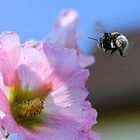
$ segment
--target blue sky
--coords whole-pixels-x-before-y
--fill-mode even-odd
[[[80,22],[79,29],[77,29],[81,31],[85,34],[84,35],[78,42],[80,46],[84,51],[85,51],[89,50],[85,47],[89,41],[87,37],[92,35],[94,29],[93,28],[93,23],[96,21],[101,21],[105,26],[108,31],[124,30],[124,31],[129,29],[129,30],[140,27],[140,1],[138,0],[82,0],[58,0],[5,0],[1,0],[0,3],[1,7],[0,8],[0,32],[7,30],[14,31],[16,31],[20,36],[22,42],[23,42],[29,39],[35,39],[39,40],[42,39],[47,36],[47,35],[52,28],[52,24],[55,18],[61,10],[65,9],[70,8],[76,9],[79,12],[80,16]]]
[[[83,32],[85,34],[84,35],[80,41],[78,42],[81,48],[82,48],[86,51],[87,48],[85,47],[88,41],[87,36],[91,36],[93,32],[93,23],[96,21],[100,21],[104,24],[107,31],[114,31],[121,29],[125,30],[140,27],[139,25],[140,21],[140,7],[139,9],[140,1],[138,0],[84,0],[68,0],[70,1],[62,0],[59,1],[55,0],[1,0],[0,5],[1,3],[0,14],[0,31],[9,30],[13,30],[17,32],[20,36],[22,42],[29,39],[35,39],[39,40],[47,36],[47,35],[52,28],[52,24],[55,18],[62,9],[73,8],[77,10],[79,12],[80,16],[80,21],[79,30]]]

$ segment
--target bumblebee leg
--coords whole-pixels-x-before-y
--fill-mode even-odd
[[[127,55],[123,56],[123,53],[121,49],[119,49],[119,52],[122,57],[127,57],[125,56]]]
[[[109,52],[111,53],[109,54],[113,56],[113,53],[119,48],[115,48],[111,50],[113,51]]]

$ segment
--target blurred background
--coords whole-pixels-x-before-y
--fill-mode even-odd
[[[90,94],[89,99],[98,112],[98,124],[93,128],[101,134],[101,140],[140,140],[140,48],[139,44],[140,38],[140,7],[139,9],[140,1],[138,0],[115,0],[117,1],[109,0],[95,0],[85,0],[87,1],[77,0],[78,1],[70,0],[69,1],[63,0],[59,1],[53,0],[49,1],[49,0],[16,0],[8,1],[10,0],[5,0],[0,2],[1,6],[0,11],[0,31],[11,30],[15,31],[19,34],[21,38],[21,43],[29,39],[33,39],[40,40],[45,38],[52,28],[53,22],[58,14],[62,10],[71,8],[75,9],[79,12],[80,18],[80,23],[78,29],[78,31],[83,33],[81,39],[77,42],[81,48],[85,53],[89,53],[95,55],[96,61],[94,65],[89,67],[90,72],[91,74],[88,80],[88,84],[87,84]],[[96,21],[101,22],[107,32],[117,31],[122,33],[128,37],[130,44],[130,49],[128,53],[128,56],[124,58],[120,57],[117,53],[112,56],[107,56],[102,52],[96,50],[97,45],[93,41],[88,39],[88,36],[98,37],[94,27]]]

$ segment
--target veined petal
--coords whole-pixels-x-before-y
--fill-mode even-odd
[[[60,112],[66,116],[70,116],[75,121],[80,124],[79,127],[79,133],[81,130],[81,133],[87,133],[92,126],[92,125],[96,123],[97,112],[93,109],[92,108],[89,102],[85,101],[86,98],[88,94],[85,87],[85,82],[84,82],[87,78],[88,73],[86,72],[88,71],[82,71],[74,75],[65,81],[61,86],[61,87],[56,90],[51,92],[48,96],[47,100],[46,101],[46,106],[48,106],[48,108],[46,108],[46,112],[50,113],[55,115],[56,112]]]
[[[38,140],[42,138],[42,137],[46,140],[74,140],[72,139],[79,140],[89,140],[89,137],[86,135],[81,135],[78,130],[79,124],[78,122],[72,119],[71,118],[70,116],[66,116],[62,114],[58,113],[56,113],[55,116],[50,114],[49,113],[46,119],[47,123],[47,127],[40,131],[39,130],[35,132],[30,132],[29,134],[28,130],[24,129],[22,131],[25,135],[25,139],[26,137],[30,140]],[[19,138],[18,140],[23,140]],[[21,135],[22,137],[22,133],[20,133]]]
[[[56,89],[53,90],[49,95],[47,99],[47,106],[49,106],[51,107],[48,107],[48,111],[54,110],[58,108],[58,109],[63,108],[69,111],[70,111],[69,107],[76,104],[77,105],[79,104],[81,108],[81,105],[88,94],[85,88],[85,81],[87,77],[87,71],[82,71],[74,75],[62,83],[61,82],[61,86]],[[81,110],[74,108],[72,108],[81,111],[82,111],[82,107]],[[77,102],[78,101],[80,102]]]

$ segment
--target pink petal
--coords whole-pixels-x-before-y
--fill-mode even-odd
[[[46,104],[47,108],[47,112],[54,115],[55,116],[58,112],[62,114],[64,114],[64,116],[72,118],[73,120],[79,124],[78,129],[79,133],[88,133],[88,132],[92,126],[92,125],[96,123],[96,118],[97,114],[96,110],[92,109],[91,105],[87,102],[85,100],[87,96],[87,92],[85,86],[85,82],[88,76],[88,72],[80,67],[76,64],[77,62],[76,54],[71,50],[64,49],[65,53],[64,52],[62,48],[55,48],[51,49],[51,46],[46,46],[45,51],[47,56],[51,58],[53,58],[52,65],[56,71],[53,71],[52,75],[56,75],[51,77],[53,79],[52,82],[54,91],[52,92],[48,95]],[[56,53],[54,58],[51,56],[52,52],[50,51],[54,50],[53,52],[57,52]],[[71,58],[73,58],[73,61],[71,61]],[[57,76],[57,81],[54,77],[56,78]],[[58,56],[60,55],[61,57]]]
[[[53,87],[54,89],[58,87],[60,83],[64,82],[65,81],[78,71],[80,70],[78,69],[81,69],[80,65],[78,65],[78,59],[77,61],[76,51],[72,49],[72,50],[65,48],[59,47],[55,47],[51,44],[46,44],[44,47],[45,55],[46,53],[47,60],[49,63],[50,68],[51,68],[50,70],[51,72],[48,77],[47,76],[48,81],[53,81]]]
[[[8,132],[13,133],[19,133],[21,137],[22,132],[23,134],[22,130],[22,129],[15,121],[10,110],[10,107],[9,102],[7,98],[4,93],[0,92],[0,117],[1,117],[0,121],[0,125],[4,126]],[[24,136],[24,137],[23,139],[20,137],[21,139],[19,140],[26,140],[24,139],[26,136]],[[0,133],[1,132],[3,131],[0,131]],[[1,133],[0,134],[1,137]],[[24,134],[25,135],[25,132]]]
[[[42,83],[42,81],[38,74],[34,71],[32,71],[30,67],[26,67],[28,66],[22,64],[22,65],[19,66],[17,70],[18,76],[18,78],[20,82],[21,87],[23,88],[27,88],[28,86],[28,90],[33,90],[35,88],[40,87],[40,86]]]
[[[43,139],[48,140],[88,140],[87,136],[83,135],[80,135],[77,128],[79,127],[79,126],[78,122],[75,121],[69,117],[59,113],[55,113],[57,114],[54,116],[50,114],[47,115],[47,122],[48,122],[46,126],[47,126],[47,127],[40,131],[39,130],[35,132],[36,133],[30,131],[30,132],[24,129],[22,132],[25,133],[25,139],[28,135],[29,140],[31,139],[38,140],[42,138],[43,136]],[[22,139],[17,139],[20,140]]]
[[[14,76],[15,78],[14,71],[16,69],[18,61],[19,55],[19,51],[20,41],[18,35],[14,32],[4,32],[0,34],[0,70],[2,73],[4,79],[4,83],[9,86],[10,85],[12,85],[15,81]]]
[[[79,17],[77,11],[76,11],[72,9],[70,10],[66,10],[62,11],[58,17],[57,18],[54,25],[54,29],[51,34],[48,40],[47,41],[51,43],[56,44],[56,46],[59,46],[71,49],[74,48],[77,52],[77,56],[81,65],[81,66],[86,67],[94,63],[95,60],[93,56],[88,55],[84,55],[81,51],[77,44],[77,39],[78,41],[79,36],[76,32],[79,21]]]
[[[2,120],[6,115],[3,111],[0,110],[0,120]]]
[[[27,40],[23,45],[22,43],[21,47],[32,47],[30,46],[34,47],[34,44],[35,46],[38,42],[35,40]]]
[[[20,65],[20,64],[25,65],[26,65],[26,67],[30,68],[33,72],[37,72],[37,73],[40,77],[42,80],[46,78],[50,73],[51,72],[50,70],[49,61],[47,61],[46,56],[46,54],[45,56],[43,49],[42,51],[32,47],[33,46],[28,46],[30,47],[25,47],[21,48],[20,53],[21,55],[20,56],[19,67]],[[40,43],[39,45],[37,42],[38,48],[40,44],[41,46],[44,45]]]
[[[6,140],[5,136],[4,135],[4,129],[3,131],[1,124],[0,126],[0,140]]]
[[[46,58],[46,55],[45,55],[43,50],[42,49],[40,50],[35,48],[30,44],[26,43],[28,44],[25,44],[25,47],[21,48],[20,51],[20,56],[19,65],[16,71],[19,82],[20,80],[20,85],[23,89],[28,88],[28,90],[30,93],[31,94],[35,94],[32,96],[36,96],[43,97],[47,96],[50,91],[52,87],[51,85],[51,81],[45,81],[45,80],[51,72],[51,67],[50,69],[49,63]],[[35,46],[36,44],[38,48],[39,47],[43,45],[42,42],[37,42],[37,45],[35,42]]]
[[[10,64],[8,58],[6,54],[4,54],[0,53],[0,71],[2,74],[3,80],[5,85],[10,86],[14,84],[15,84],[15,79],[16,81],[15,77],[16,79],[15,72],[14,70],[16,69],[11,66],[13,64]]]
[[[2,74],[0,74],[0,86],[1,92],[3,92],[7,97],[9,93],[9,87],[6,87],[4,83]]]
[[[50,42],[56,44],[58,46],[69,48],[73,48],[77,50],[78,48],[76,40],[77,41],[76,29],[79,21],[78,17],[78,13],[74,10],[64,10],[66,11],[62,11],[58,17],[55,22],[54,31],[53,31],[51,36],[50,37],[49,43]]]
[[[96,119],[97,113],[94,109],[92,109],[91,105],[86,101],[85,100],[87,96],[87,92],[85,88],[85,81],[87,78],[87,71],[82,71],[74,75],[65,81],[64,84],[61,85],[61,87],[49,94],[47,98],[46,106],[48,106],[47,111],[47,112],[55,115],[57,113],[55,112],[60,112],[66,116],[73,118],[74,120],[75,121],[79,123],[79,131],[86,133],[92,126],[92,125],[96,123]]]
[[[5,120],[5,125],[7,122],[7,126],[12,123],[12,130],[10,126],[8,128],[12,133],[16,133],[17,135],[17,140],[36,140],[42,139],[42,137],[46,140],[73,140],[71,139],[80,140],[89,140],[87,136],[85,135],[81,135],[78,130],[79,126],[79,123],[72,118],[56,112],[55,116],[50,114],[48,114],[46,118],[45,117],[47,123],[46,126],[47,127],[43,127],[35,131],[32,131],[21,127],[16,124],[15,123],[13,128],[13,122],[9,120],[11,120],[11,117],[8,121],[8,117],[6,121]]]
[[[79,21],[78,16],[77,10],[76,12],[74,9],[70,9],[72,10],[63,10],[57,18],[55,22],[55,28],[66,27],[73,23],[74,22],[78,22]]]
[[[2,32],[0,35],[0,49],[1,49],[8,53],[9,52],[14,49],[20,46],[20,41],[18,36],[17,33],[13,32],[12,32],[6,31],[8,32]]]
[[[90,131],[89,134],[89,140],[100,140],[100,136],[101,137],[99,133],[92,131]]]
[[[80,53],[78,59],[79,57],[79,62],[82,67],[87,67],[95,63],[95,58],[94,57],[90,55],[86,55],[82,53]]]
[[[15,121],[13,117],[12,116],[12,115],[9,102],[5,94],[0,90],[0,106],[1,118],[0,122],[2,126],[3,125],[11,134],[11,132],[15,132],[15,128],[18,126]],[[3,113],[3,118],[2,116]]]
[[[10,109],[8,100],[6,96],[1,90],[0,88],[0,110],[1,114],[0,112],[1,116],[0,118],[2,119],[5,118],[5,114],[6,116],[8,112],[9,114]]]
[[[14,32],[10,32],[6,31],[8,32],[2,32],[0,35],[0,47],[1,45],[0,51],[2,51],[6,53],[9,63],[11,66],[11,67],[15,68],[16,67],[18,62],[19,54],[20,40],[18,35],[16,35],[18,34]]]

